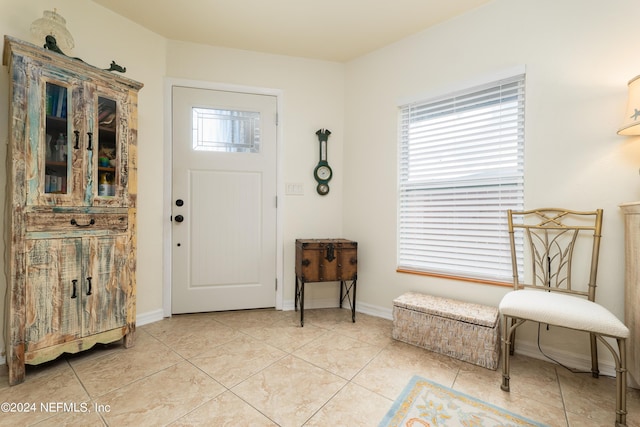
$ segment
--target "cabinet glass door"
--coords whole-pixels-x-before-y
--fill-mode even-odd
[[[98,197],[112,197],[116,196],[118,178],[117,173],[118,157],[119,153],[117,128],[118,110],[118,105],[116,101],[103,96],[98,96],[98,115],[97,119],[98,123],[97,154],[97,175],[98,179],[97,194]]]
[[[69,125],[68,119],[70,92],[69,88],[50,82],[46,82],[46,108],[44,166],[44,194],[67,194],[71,192],[71,170],[70,166],[71,160],[70,150]]]

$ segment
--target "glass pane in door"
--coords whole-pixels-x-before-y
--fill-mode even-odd
[[[105,97],[100,96],[98,99],[98,129],[97,148],[98,158],[98,197],[111,197],[115,196],[116,181],[116,173],[118,146],[116,127],[118,110],[116,101]]]
[[[68,122],[67,118],[69,101],[68,88],[63,86],[47,82],[46,88],[45,155],[45,173],[44,192],[55,194],[67,194],[70,190],[67,184],[71,182],[70,175],[70,147],[68,131]]]
[[[193,142],[193,149],[197,151],[207,151],[249,153],[260,153],[260,112],[199,108],[192,108]]]

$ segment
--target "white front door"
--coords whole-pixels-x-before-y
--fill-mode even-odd
[[[276,287],[276,126],[277,98],[273,96],[174,86],[172,90],[172,290],[172,314],[183,313],[271,307],[275,306]]]

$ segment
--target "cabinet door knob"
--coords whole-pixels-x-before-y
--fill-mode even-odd
[[[86,295],[88,296],[92,294],[92,281],[91,283],[92,277],[87,277],[88,287],[88,289]]]
[[[79,136],[80,132],[76,130],[74,132],[75,138],[75,142],[74,149],[79,149]]]
[[[77,291],[77,279],[73,279],[75,280],[72,280],[72,292],[71,299],[73,299],[77,298],[76,289]]]
[[[88,143],[87,150],[91,151],[93,150],[92,145],[92,139],[93,133],[91,132],[89,132],[87,133],[88,137]]]

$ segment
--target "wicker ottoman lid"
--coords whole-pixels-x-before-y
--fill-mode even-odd
[[[498,308],[477,304],[412,292],[408,292],[393,300],[393,306],[420,312],[473,324],[494,328],[498,321]]]

